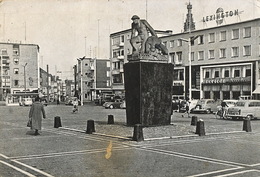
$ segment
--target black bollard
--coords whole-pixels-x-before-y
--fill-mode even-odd
[[[197,116],[192,116],[191,123],[191,125],[196,126],[197,124]]]
[[[196,130],[195,134],[198,134],[200,136],[205,136],[205,131],[204,122],[201,118],[197,123]]]
[[[243,120],[243,131],[250,132],[252,132],[251,126],[251,122],[250,119],[247,119]]]
[[[112,115],[108,115],[108,124],[114,124],[114,116]]]
[[[92,132],[95,132],[94,120],[88,120],[87,123],[87,128],[86,133],[88,134],[92,134]]]
[[[54,128],[57,128],[62,127],[61,120],[59,116],[55,116],[57,117],[54,117]]]
[[[143,132],[141,124],[135,124],[134,129],[133,137],[133,141],[138,141],[136,142],[144,141]]]

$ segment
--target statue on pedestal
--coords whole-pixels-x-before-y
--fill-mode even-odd
[[[159,39],[155,31],[154,30],[147,21],[142,19],[142,20],[136,15],[135,15],[131,18],[133,22],[132,25],[131,39],[130,42],[133,48],[132,58],[128,60],[151,60],[168,61],[168,52],[167,48],[163,45],[161,39]]]

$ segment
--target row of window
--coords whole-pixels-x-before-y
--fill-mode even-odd
[[[171,61],[180,62],[182,62],[182,52],[172,52],[174,53],[170,53],[169,56]],[[251,50],[251,45],[245,45],[243,48],[243,56],[251,56],[252,51]],[[231,57],[239,57],[239,47],[231,47]],[[226,58],[227,56],[227,49],[225,48],[220,48],[219,51],[219,58]],[[216,51],[212,49],[208,51],[208,59],[214,59],[216,58],[215,53],[216,55]],[[198,51],[197,56],[198,60],[204,60],[205,58],[205,52],[203,51]],[[195,52],[191,52],[191,61],[194,61],[195,59]],[[260,46],[259,44],[259,48],[260,50]],[[176,55],[176,60],[175,58]]]
[[[239,39],[240,37],[239,32],[240,34],[240,29],[236,28],[238,29],[232,29],[231,38],[233,40]],[[251,27],[245,27],[243,30],[243,36],[244,38],[248,38],[251,37]],[[214,43],[216,40],[216,35],[218,35],[214,32],[208,34],[208,42],[210,43]],[[219,41],[226,41],[227,39],[227,31],[220,31],[219,34]],[[204,35],[199,35],[197,40],[198,42],[198,44],[204,44]],[[177,39],[177,46],[181,46],[184,44],[182,44],[184,40],[182,39]],[[170,47],[175,47],[175,40],[170,40],[169,43]],[[194,45],[195,42],[194,37],[190,37],[191,45]],[[167,42],[164,42],[164,45],[167,46]],[[185,42],[187,42],[186,39]]]
[[[13,49],[13,54],[14,56],[18,56],[19,54],[19,49]],[[7,49],[1,49],[1,55],[8,55]]]
[[[232,70],[232,74],[231,72],[230,69],[225,69],[224,72],[221,73],[220,69],[215,69],[214,71],[212,70],[207,70],[203,73],[206,73],[204,74],[204,78],[228,78],[233,77],[231,78],[242,77],[247,77],[251,76],[251,70],[250,68],[246,68],[243,74],[242,69],[243,68],[239,68]],[[229,74],[231,73],[231,75]]]

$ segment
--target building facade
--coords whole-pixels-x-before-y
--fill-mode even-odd
[[[176,34],[166,37],[161,38],[166,44],[169,51],[169,56],[175,67],[176,76],[175,77],[174,86],[182,87],[179,92],[175,90],[178,94],[190,97],[188,94],[189,84],[189,56],[188,43],[184,41],[191,41],[191,49],[190,53],[191,67],[191,83],[192,93],[191,98],[233,99],[237,99],[241,96],[246,95],[251,96],[260,83],[259,82],[259,70],[260,48],[260,19],[255,19],[246,21],[199,30],[194,30],[190,32]]]
[[[39,76],[39,46],[34,44],[28,44],[6,43],[0,43],[0,54],[1,66],[0,70],[1,76],[1,87],[0,100],[4,100],[9,94],[10,102],[17,102],[20,97],[24,94],[28,95],[34,93],[38,93],[39,85],[40,81]]]

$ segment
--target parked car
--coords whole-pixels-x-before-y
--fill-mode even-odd
[[[120,106],[122,102],[122,100],[121,99],[117,99],[113,102],[108,102],[104,103],[104,107],[107,108],[113,109],[116,108],[120,108]]]
[[[198,99],[197,106],[196,104],[195,108],[191,109],[191,113],[213,113],[217,112],[218,108],[219,105],[220,107],[221,101],[222,100],[206,99],[200,99],[199,101]]]
[[[226,115],[226,117],[234,120],[247,118],[251,119],[255,119],[260,118],[260,100],[239,100],[234,107],[232,107],[228,108]]]
[[[21,106],[31,106],[33,102],[32,99],[33,98],[22,98],[22,101],[18,104]]]

